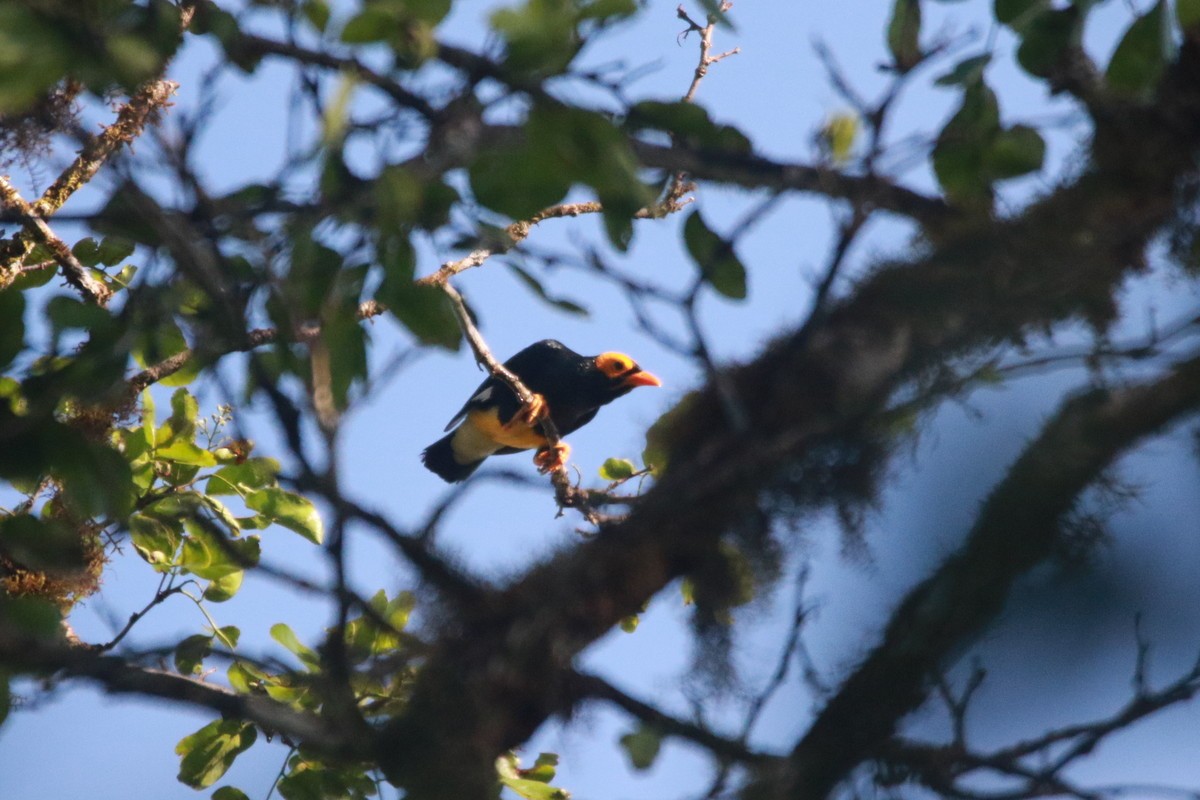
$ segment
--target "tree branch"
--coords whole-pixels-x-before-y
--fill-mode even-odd
[[[332,756],[363,758],[367,755],[367,740],[356,737],[354,732],[336,729],[317,716],[297,711],[264,695],[240,695],[229,689],[159,670],[133,665],[126,657],[102,655],[90,649],[23,633],[9,625],[0,626],[0,661],[11,668],[88,679],[98,682],[107,692],[155,697],[209,709],[225,716],[251,721],[265,729],[280,733]]]
[[[769,776],[772,797],[825,797],[849,771],[883,745],[901,719],[923,702],[933,676],[947,665],[957,647],[1000,613],[1013,581],[1052,554],[1061,522],[1083,491],[1124,451],[1200,406],[1200,357],[1193,357],[1159,380],[1112,391],[1095,390],[1067,402],[1010,470],[985,503],[963,547],[928,579],[910,593],[893,615],[878,646],[840,687],[794,750],[784,774]]]
[[[105,307],[112,293],[110,289],[91,275],[90,271],[79,262],[70,249],[53,231],[37,211],[22,198],[6,177],[0,176],[0,205],[14,210],[20,217],[27,234],[23,241],[27,247],[26,252],[32,248],[34,242],[40,243],[48,249],[62,269],[66,281],[83,295],[85,299],[97,306]],[[18,271],[0,273],[0,280],[7,275],[15,276]]]

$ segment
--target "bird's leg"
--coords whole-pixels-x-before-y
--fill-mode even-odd
[[[507,428],[519,423],[526,426],[533,427],[549,415],[549,408],[542,394],[532,392],[532,399],[530,403],[522,407],[505,426]]]
[[[560,442],[552,446],[548,446],[538,449],[535,454],[533,460],[540,473],[545,474],[560,469],[564,467],[570,451],[570,446],[564,442]]]

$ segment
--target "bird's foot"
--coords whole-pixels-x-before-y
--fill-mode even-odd
[[[538,469],[539,473],[545,474],[565,467],[566,462],[571,447],[562,441],[555,445],[542,448],[535,453],[533,460]]]
[[[523,426],[533,427],[549,416],[549,409],[544,396],[538,393],[532,393],[532,401],[526,405],[506,424],[506,428],[519,424]]]

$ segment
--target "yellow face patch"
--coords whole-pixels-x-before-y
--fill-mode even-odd
[[[534,449],[546,445],[546,440],[537,429],[515,418],[508,426],[500,424],[497,408],[484,410],[473,410],[468,413],[464,427],[473,427],[487,439],[500,445],[522,449]]]
[[[630,357],[622,353],[614,352],[605,352],[595,358],[596,365],[607,377],[614,378],[627,372],[635,367],[635,361]]]

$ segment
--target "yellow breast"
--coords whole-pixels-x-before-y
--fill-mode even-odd
[[[543,447],[546,443],[545,437],[535,428],[516,420],[506,426],[500,423],[497,408],[483,410],[474,410],[469,412],[463,428],[473,428],[486,439],[501,446],[523,449],[533,449]]]

